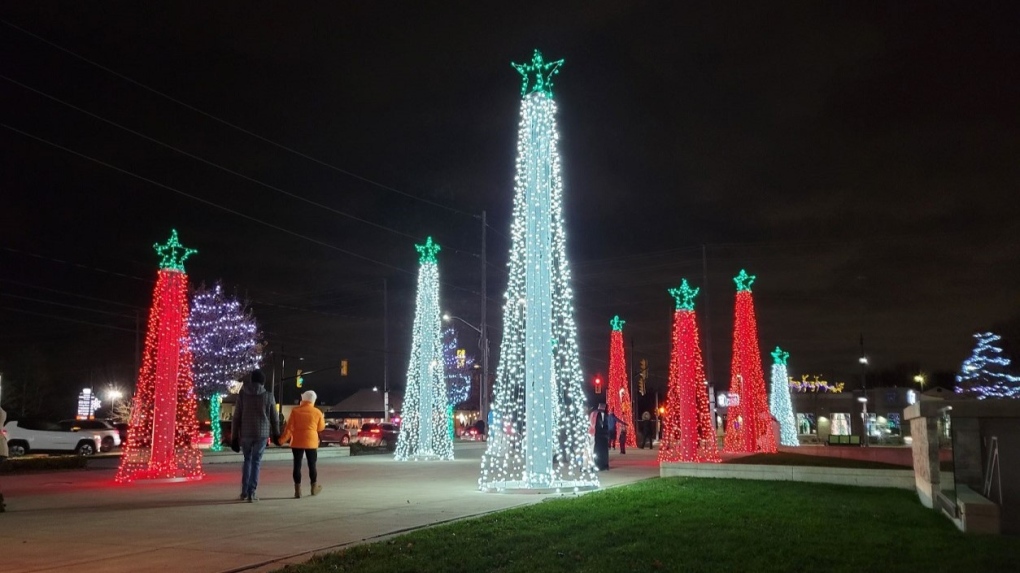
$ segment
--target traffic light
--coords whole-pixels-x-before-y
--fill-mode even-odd
[[[640,359],[639,364],[638,391],[643,397],[646,393],[646,384],[648,373],[648,364],[647,359]]]
[[[303,384],[302,369],[298,369],[297,371],[296,380],[296,387],[298,388],[302,388]]]
[[[344,377],[348,376],[348,360],[344,359],[340,361],[340,376]]]
[[[596,394],[602,394],[602,388],[603,384],[602,379],[600,375],[596,375],[593,382],[594,388]]]

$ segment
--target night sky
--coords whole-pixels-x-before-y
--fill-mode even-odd
[[[481,211],[488,213],[488,309],[495,373],[501,331],[521,81],[509,63],[527,61],[535,48],[565,63],[555,84],[565,184],[565,214],[585,377],[608,371],[609,319],[619,313],[636,357],[649,359],[653,389],[664,393],[673,302],[666,290],[685,278],[702,290],[697,306],[710,376],[719,390],[727,386],[735,290],[732,278],[742,268],[758,276],[754,289],[763,362],[777,344],[790,352],[790,372],[857,384],[861,335],[875,381],[907,385],[911,373],[955,370],[971,351],[974,331],[998,327],[1019,351],[1020,297],[1020,204],[1015,197],[1020,174],[1020,46],[1017,14],[976,8],[820,2],[663,7],[667,2],[575,2],[496,7],[475,2],[321,2],[313,9],[271,2],[155,3],[8,3],[0,10],[3,188],[0,224],[0,358],[5,402],[27,381],[63,413],[81,386],[133,383],[138,313],[143,330],[159,260],[151,247],[177,228],[182,243],[200,251],[186,262],[193,284],[218,282],[249,300],[272,351],[319,373],[305,380],[332,400],[383,380],[383,280],[388,288],[390,385],[400,389],[407,366],[418,258],[413,245],[431,234],[440,245],[441,294],[448,310],[474,324],[479,320]],[[475,334],[462,328],[463,347],[475,350]],[[349,359],[351,376],[339,378],[338,360]]]

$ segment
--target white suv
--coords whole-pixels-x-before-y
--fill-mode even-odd
[[[66,431],[79,432],[87,431],[88,433],[97,434],[102,437],[100,451],[107,452],[121,445],[120,431],[108,422],[101,420],[74,420],[72,419],[59,422],[60,427]]]
[[[10,455],[13,457],[27,454],[34,451],[47,452],[72,452],[84,456],[91,456],[100,451],[103,436],[98,433],[87,430],[82,430],[75,432],[62,429],[59,425],[48,422],[29,420],[7,422],[3,429],[7,437]]]

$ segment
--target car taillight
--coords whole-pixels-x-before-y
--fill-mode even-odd
[[[370,433],[377,434],[381,433],[381,430],[379,429],[372,429]]]

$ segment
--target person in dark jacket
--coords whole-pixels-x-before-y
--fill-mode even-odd
[[[593,437],[593,452],[595,464],[598,470],[604,471],[609,469],[609,444],[608,421],[605,403],[599,403],[596,410],[592,411],[589,430]]]
[[[241,489],[240,500],[252,502],[259,501],[256,492],[262,455],[270,438],[278,446],[280,435],[279,421],[273,396],[265,390],[265,375],[259,370],[254,370],[238,394],[231,425],[231,447],[235,452],[242,451],[244,459],[242,469]]]

